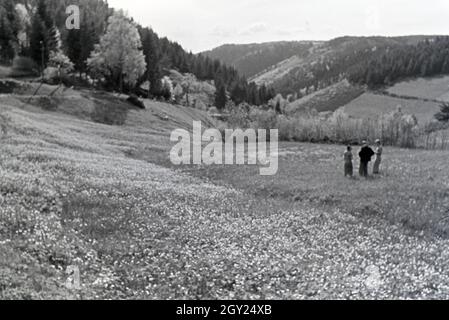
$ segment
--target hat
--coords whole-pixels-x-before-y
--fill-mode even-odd
[[[375,143],[381,143],[381,140],[380,139],[376,139]]]

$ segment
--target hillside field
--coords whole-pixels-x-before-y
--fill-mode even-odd
[[[147,111],[133,109],[115,96],[92,92],[74,90],[50,100],[51,109],[39,99],[28,101],[24,96],[0,95],[0,298],[63,299],[97,298],[140,299],[222,299],[449,298],[449,258],[448,247],[449,170],[447,166],[448,153],[386,148],[383,175],[375,180],[344,179],[341,157],[344,148],[339,146],[287,143],[281,145],[278,176],[260,177],[255,166],[191,166],[175,167],[168,161],[169,135],[174,128],[189,128],[193,120],[202,119],[205,124],[212,125],[206,114],[196,110],[146,100]],[[97,113],[108,112],[111,104],[114,112],[122,112],[123,125],[108,125],[92,121]],[[76,266],[80,269],[81,289],[66,288],[68,266]],[[372,287],[373,268],[381,276],[376,286]]]
[[[434,119],[434,115],[440,111],[440,103],[429,101],[410,99],[398,98],[385,95],[368,92],[363,94],[346,105],[342,107],[345,113],[356,118],[373,118],[396,111],[400,107],[402,111],[407,114],[414,114],[418,120],[418,124],[426,124]]]
[[[351,85],[346,79],[337,83],[324,89],[317,91],[293,102],[289,104],[286,111],[288,115],[301,113],[301,111],[314,109],[319,112],[333,112],[349,103],[364,93],[363,88]]]
[[[424,78],[412,79],[408,81],[403,81],[395,85],[388,89],[388,92],[394,94],[402,96],[418,97],[422,99],[428,99],[442,101],[449,101],[449,76],[440,76],[442,77]]]
[[[320,112],[332,112],[340,109],[350,116],[361,119],[366,118],[375,118],[396,111],[399,106],[405,114],[414,114],[417,118],[420,125],[424,125],[434,120],[434,115],[440,111],[441,103],[445,101],[449,101],[449,76],[437,77],[412,79],[400,82],[383,90],[371,91],[363,87],[350,84],[347,80],[343,80],[335,84],[310,94],[290,103],[287,107],[286,111],[288,115],[293,115],[301,113],[301,111],[314,109]]]

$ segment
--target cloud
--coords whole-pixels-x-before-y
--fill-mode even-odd
[[[222,38],[226,38],[230,37],[236,33],[232,30],[226,27],[220,26],[215,26],[209,34],[211,36]]]
[[[259,22],[255,23],[254,23],[242,29],[238,34],[244,36],[249,36],[262,33],[269,31],[269,30],[268,26],[265,23]]]
[[[275,2],[271,0],[244,0],[236,1],[214,0],[177,0],[155,1],[129,0],[107,0],[112,7],[125,9],[139,22],[145,26],[151,25],[158,34],[179,42],[186,48],[197,52],[226,43],[245,43],[287,40],[325,40],[344,35],[384,35],[388,36],[414,34],[449,34],[449,26],[446,22],[449,11],[449,0],[433,0],[426,3],[421,0],[319,0],[283,0]]]

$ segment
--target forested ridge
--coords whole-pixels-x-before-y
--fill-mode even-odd
[[[248,68],[256,70],[258,74],[253,78],[259,83],[268,83],[285,96],[292,94],[300,97],[330,86],[346,78],[355,84],[366,85],[371,88],[392,84],[406,78],[425,77],[449,73],[448,36],[405,36],[403,37],[342,37],[323,42],[286,42],[244,45],[225,45],[205,53],[212,57],[216,57],[225,62],[233,64],[241,72],[247,72]],[[296,66],[288,61],[295,56]]]
[[[14,57],[18,55],[32,58],[37,65],[41,64],[43,55],[44,65],[48,67],[51,52],[57,50],[58,42],[61,50],[70,60],[74,66],[74,70],[83,73],[88,71],[88,61],[108,27],[108,19],[114,14],[115,10],[102,0],[0,0],[0,22],[3,27],[0,35],[1,51],[0,60],[4,63],[11,62]],[[161,79],[168,74],[170,69],[174,69],[184,73],[194,74],[199,80],[213,80],[218,92],[227,92],[230,98],[237,102],[245,101],[252,104],[261,104],[267,102],[275,94],[265,86],[259,87],[253,84],[248,84],[246,78],[240,75],[235,68],[226,65],[215,59],[185,51],[181,45],[164,37],[160,37],[153,29],[135,23],[130,16],[129,19],[137,29],[146,64],[145,72],[139,76],[137,83],[132,85],[130,89],[148,80],[151,84],[150,90],[152,95],[157,97],[165,94]],[[80,9],[81,29],[66,30],[65,24],[68,16],[65,9],[70,5],[78,5]]]
[[[427,77],[449,73],[449,36],[430,37],[411,37],[389,38],[380,37],[370,38],[359,38],[345,37],[332,40],[327,43],[319,50],[307,58],[303,65],[293,69],[284,77],[273,84],[275,89],[284,94],[298,93],[303,95],[317,90],[325,88],[346,78],[355,84],[366,85],[370,88],[376,88],[391,85],[406,78]]]

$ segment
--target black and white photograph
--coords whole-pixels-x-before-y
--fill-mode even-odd
[[[445,0],[240,0],[0,0],[0,301],[52,300],[165,301],[176,303],[166,314],[175,317],[205,318],[250,315],[262,318],[277,315],[272,302],[326,301],[449,300],[449,2]],[[216,308],[206,304],[219,301]]]

